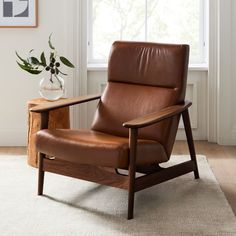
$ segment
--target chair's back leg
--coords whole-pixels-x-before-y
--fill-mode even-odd
[[[184,125],[188,145],[191,158],[192,162],[193,160],[195,164],[195,169],[194,173],[195,179],[198,179],[199,177],[199,175],[197,163],[195,149],[193,140],[191,127],[189,115],[188,109],[182,113],[182,114]]]
[[[129,139],[129,143],[130,153],[129,158],[130,156],[129,169],[129,179],[128,198],[128,215],[127,219],[133,219],[134,200],[135,188],[134,190],[135,185],[135,181],[136,165],[136,152],[137,144],[138,130],[136,129],[130,129],[129,132],[130,132]]]
[[[41,153],[39,153],[39,158],[38,173],[38,195],[42,195],[43,193],[44,178],[43,163],[45,156],[45,154]]]

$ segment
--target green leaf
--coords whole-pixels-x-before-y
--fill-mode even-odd
[[[40,57],[41,61],[41,66],[42,64],[45,68],[47,66],[46,61],[45,55],[43,51]]]
[[[61,56],[60,59],[63,64],[69,67],[74,68],[76,67],[66,58]]]
[[[52,50],[55,50],[55,47],[52,45],[51,40],[52,32],[49,37],[49,42],[48,40],[49,46]]]
[[[19,59],[26,65],[30,65],[29,61],[28,63],[27,61],[28,60],[26,60],[19,56],[20,55],[16,52],[18,51],[15,51],[16,54]]]
[[[19,66],[23,69],[25,70],[26,69],[32,69],[30,66],[22,64],[17,61],[16,61]]]
[[[35,65],[40,65],[40,61],[35,57],[31,57],[29,58],[32,64]]]
[[[38,70],[30,68],[29,66],[23,65],[18,62],[17,63],[20,67],[22,69],[32,74],[39,74],[43,71],[42,70]]]
[[[32,49],[28,52],[31,53],[35,50],[33,49]]]

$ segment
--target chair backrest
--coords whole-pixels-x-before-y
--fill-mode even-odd
[[[186,89],[187,74],[189,53],[189,45],[184,45],[162,44],[142,42],[130,42],[118,41],[113,43],[109,59],[108,70],[108,83],[100,101],[93,121],[92,128],[94,130],[120,136],[128,137],[128,129],[123,127],[122,124],[127,121],[152,112],[158,111],[165,107],[181,103],[184,101]],[[139,133],[139,138],[146,139],[155,140],[161,143],[165,148],[167,155],[170,155],[172,150],[179,123],[179,116],[163,121],[156,125],[141,129]]]

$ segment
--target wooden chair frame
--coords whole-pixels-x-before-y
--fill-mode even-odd
[[[38,195],[43,195],[44,175],[45,171],[72,177],[94,182],[101,184],[128,190],[128,214],[127,219],[133,219],[134,201],[134,193],[152,186],[188,173],[193,171],[196,179],[200,178],[199,177],[197,162],[192,134],[188,109],[192,103],[190,102],[186,102],[183,104],[168,107],[158,112],[146,115],[123,124],[124,127],[129,128],[129,139],[130,159],[128,171],[128,175],[121,175],[116,169],[105,167],[95,166],[84,164],[77,164],[53,158],[49,158],[43,153],[39,153],[38,189]],[[166,168],[162,168],[158,166],[145,167],[145,168],[136,167],[136,154],[138,134],[139,129],[159,122],[166,119],[181,114],[183,119],[191,160],[185,162],[177,165]],[[31,109],[31,112],[41,113],[41,129],[47,129],[48,127],[49,111],[59,108],[82,103],[98,99],[100,99],[100,95],[94,95],[92,96],[85,96],[74,98],[72,98],[36,106]],[[140,177],[136,177],[136,171],[146,175]]]

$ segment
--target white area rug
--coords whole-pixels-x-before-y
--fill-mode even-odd
[[[25,157],[0,156],[0,236],[57,236],[110,235],[163,235],[167,236],[178,235],[217,235],[224,236],[236,235],[236,220],[215,178],[212,173],[204,156],[198,156],[198,160],[201,179],[196,181],[191,173],[154,187],[136,193],[135,210],[135,219],[126,221],[127,205],[127,191],[99,185],[62,176],[46,173],[45,182],[44,196],[40,197],[36,196],[37,182],[37,170],[27,165]],[[187,159],[185,155],[172,157],[171,163],[181,162]]]

